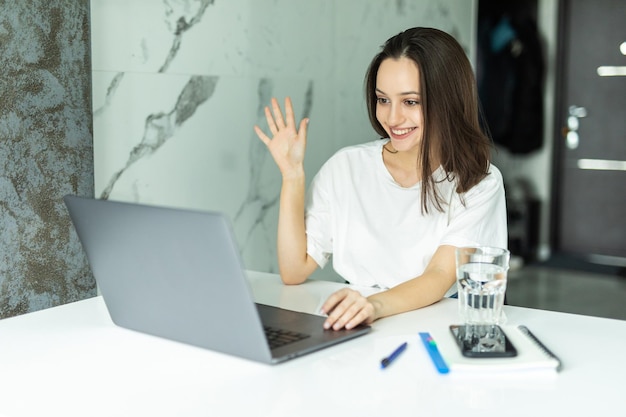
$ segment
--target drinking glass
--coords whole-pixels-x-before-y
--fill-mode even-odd
[[[503,307],[507,281],[507,273],[509,266],[510,252],[506,249],[496,247],[477,246],[456,248],[456,270],[460,320],[466,325],[490,324],[495,325],[505,323]]]

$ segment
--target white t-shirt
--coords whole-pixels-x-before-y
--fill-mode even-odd
[[[442,245],[462,246],[485,245],[507,248],[507,225],[504,187],[500,171],[491,164],[488,176],[463,195],[465,207],[456,191],[456,183],[446,180],[442,166],[434,172],[435,179],[444,179],[438,185],[441,195],[447,203],[442,213],[432,206],[426,215],[421,212],[421,182],[410,188],[404,188],[397,184],[384,165],[381,149],[389,140],[377,140],[341,149],[326,162],[312,181],[307,195],[306,212],[307,253],[323,268],[332,255],[334,270],[351,284],[389,288],[421,275],[437,248]],[[455,293],[454,285],[448,293]]]

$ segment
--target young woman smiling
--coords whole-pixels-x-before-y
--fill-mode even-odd
[[[325,266],[332,256],[334,270],[349,283],[382,288],[381,292],[365,297],[349,286],[331,295],[321,308],[327,316],[325,327],[331,329],[352,328],[361,323],[370,323],[379,318],[423,307],[455,293],[455,247],[481,245],[507,247],[507,227],[504,189],[500,171],[490,163],[491,140],[481,130],[476,82],[470,63],[458,42],[445,32],[430,28],[411,28],[389,39],[372,61],[366,73],[365,92],[370,123],[383,139],[341,149],[326,162],[312,181],[307,194],[303,164],[306,145],[308,119],[296,124],[290,98],[285,98],[284,115],[276,98],[265,111],[271,138],[255,125],[255,132],[268,148],[282,175],[278,232],[278,259],[281,278],[286,285],[303,283],[316,268]]]

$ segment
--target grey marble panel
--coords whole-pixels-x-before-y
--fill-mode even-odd
[[[91,99],[89,0],[58,0],[0,1],[0,318],[8,317],[90,297],[96,295],[96,286],[62,200],[65,194],[93,195],[93,169]]]

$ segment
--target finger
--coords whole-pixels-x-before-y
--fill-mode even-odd
[[[332,295],[323,307],[323,311],[328,312],[328,317],[324,324],[325,329],[335,328],[336,329],[343,327],[343,325],[347,320],[342,318],[346,312],[354,302],[354,298],[352,292],[346,289],[343,289]],[[337,328],[339,320],[341,320],[341,324]]]
[[[285,123],[283,117],[280,107],[276,98],[272,98],[272,109],[277,128],[280,129],[285,127]]]
[[[285,100],[285,113],[287,126],[296,126],[295,117],[294,115],[292,103],[290,97],[286,97]]]
[[[273,135],[277,135],[278,129],[275,122],[269,107],[266,106],[264,110],[267,123],[270,130]]]
[[[332,327],[335,330],[339,330],[345,327],[346,329],[350,328],[347,326],[354,321],[356,321],[358,325],[362,319],[360,319],[363,306],[363,304],[358,302],[358,300],[356,300],[347,307],[343,313],[335,322]]]
[[[270,140],[268,136],[256,125],[254,126],[254,130],[257,135],[262,142],[267,146],[269,146]]]
[[[328,316],[323,325],[323,328],[328,330],[332,328],[336,322],[336,321],[340,316],[340,312],[342,311],[338,309],[338,306],[333,306],[332,310],[328,313]]]
[[[361,309],[345,326],[346,329],[352,329],[357,326],[365,322],[366,323],[368,322],[373,312],[373,309],[369,310],[369,304]]]
[[[328,316],[323,326],[325,330],[326,329],[333,329],[337,330],[340,328],[338,324],[344,313],[346,307],[343,307],[343,303],[338,304]]]

